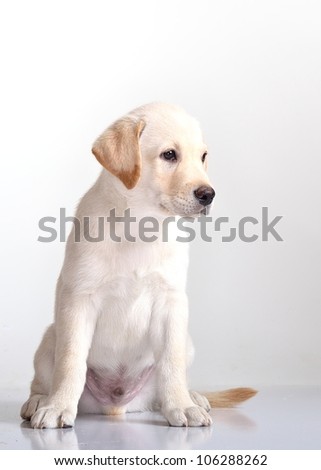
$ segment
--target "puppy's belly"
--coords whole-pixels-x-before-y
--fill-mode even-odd
[[[87,370],[86,383],[85,387],[99,403],[105,406],[109,405],[116,406],[124,406],[134,399],[134,398],[142,389],[150,377],[154,368],[154,365],[149,365],[136,375],[130,375],[126,367],[121,365],[116,372],[105,369],[101,370],[96,370],[89,367]]]

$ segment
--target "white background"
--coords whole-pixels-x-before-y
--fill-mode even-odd
[[[284,216],[277,228],[284,241],[245,243],[238,240],[231,243],[197,241],[192,244],[188,290],[191,304],[190,329],[196,348],[196,359],[190,374],[192,386],[218,388],[224,385],[321,385],[321,379],[321,190],[320,177],[321,141],[321,7],[318,1],[171,0],[167,1],[17,1],[2,3],[0,15],[1,73],[0,105],[1,131],[1,260],[0,383],[2,387],[26,387],[32,377],[32,358],[45,327],[52,321],[55,282],[63,260],[64,244],[58,241],[47,244],[38,242],[38,219],[47,215],[58,217],[60,206],[71,216],[80,197],[94,181],[101,168],[90,152],[92,141],[112,121],[134,107],[149,101],[162,100],[182,105],[201,122],[210,151],[210,172],[217,194],[212,216],[230,216],[232,226],[243,216],[260,217],[262,206],[268,206],[271,217]]]

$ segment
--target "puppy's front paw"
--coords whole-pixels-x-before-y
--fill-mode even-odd
[[[39,407],[43,406],[47,397],[46,395],[37,394],[30,396],[30,397],[24,404],[21,409],[20,414],[21,417],[26,420],[30,420],[31,418],[35,413]]]
[[[31,418],[31,427],[40,429],[49,428],[63,428],[72,427],[77,413],[67,408],[63,409],[55,406],[43,406],[36,411]]]
[[[188,426],[192,427],[209,426],[212,424],[212,420],[209,414],[202,407],[198,406],[193,406],[183,409],[179,408],[175,408],[166,410],[163,410],[163,414],[168,421],[171,426],[181,427]]]

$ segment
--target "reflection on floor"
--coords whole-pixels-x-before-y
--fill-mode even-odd
[[[25,393],[14,391],[0,392],[1,409],[0,449],[84,449],[88,450],[101,449],[201,449],[321,449],[321,388],[275,388],[261,390],[257,396],[236,409],[228,409],[212,410],[213,426],[209,428],[170,428],[159,413],[134,413],[119,417],[110,417],[95,415],[78,416],[74,429],[42,430],[32,430],[28,422],[19,421],[20,405],[25,397]]]

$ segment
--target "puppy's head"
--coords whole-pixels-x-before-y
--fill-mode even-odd
[[[111,173],[119,179],[130,192],[143,197],[149,207],[168,215],[196,216],[207,211],[211,204],[215,194],[207,175],[207,148],[203,141],[201,131],[197,121],[180,108],[162,103],[153,103],[138,108],[116,122],[111,126],[98,138],[93,147],[93,153],[101,164]]]

